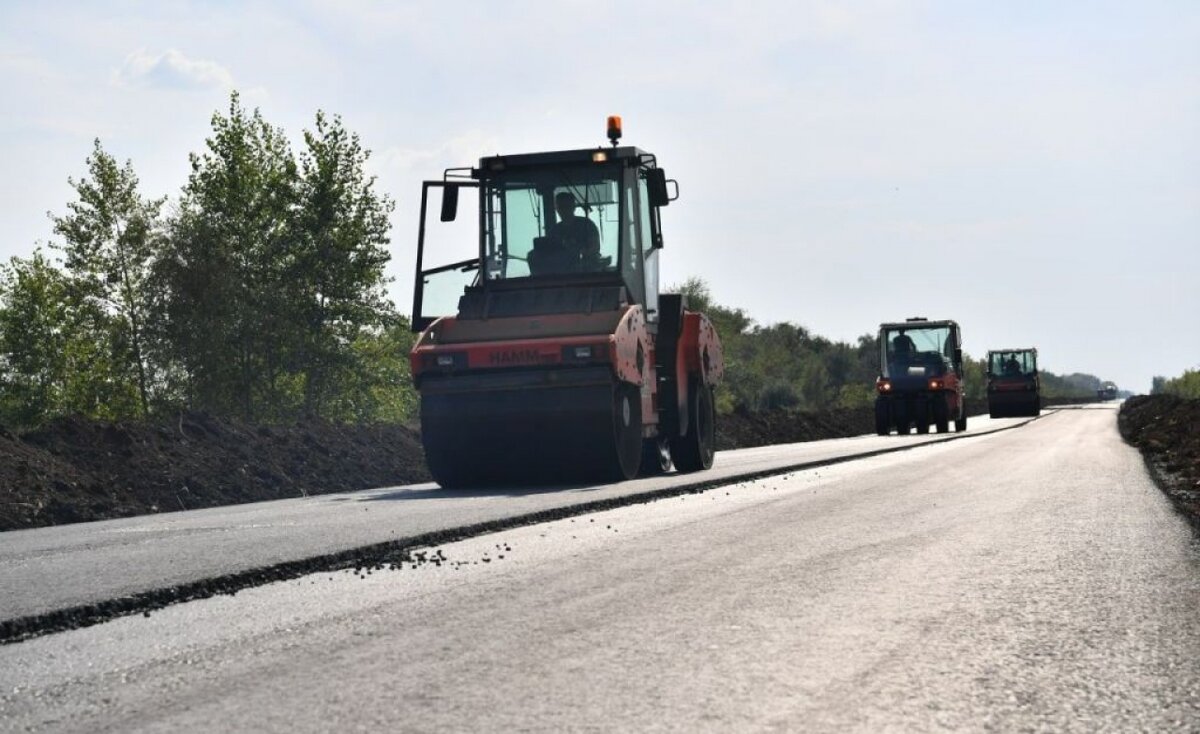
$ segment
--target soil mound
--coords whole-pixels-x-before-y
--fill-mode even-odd
[[[1124,439],[1141,451],[1153,476],[1179,509],[1195,523],[1200,523],[1200,430],[1200,399],[1187,399],[1166,395],[1135,396],[1125,401],[1118,416],[1118,427]]]
[[[874,432],[873,408],[854,409],[808,412],[780,410],[756,413],[738,412],[720,416],[717,421],[717,450],[747,448],[768,445],[853,436]]]
[[[401,425],[344,426],[320,422],[278,426],[254,426],[201,413],[184,413],[169,420],[151,423],[110,423],[71,417],[57,420],[19,437],[0,429],[0,529],[22,528],[273,499],[429,481],[417,432]]]

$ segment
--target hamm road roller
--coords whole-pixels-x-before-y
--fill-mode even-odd
[[[1033,348],[1019,348],[1015,349],[989,350],[987,357],[987,394],[990,417],[1027,416],[1039,416],[1041,407],[1040,388],[1037,365],[1037,350]]]
[[[940,434],[948,431],[950,420],[954,421],[956,431],[961,432],[967,429],[967,417],[965,400],[963,359],[959,326],[953,321],[930,321],[920,316],[898,323],[881,324],[879,335],[880,357],[880,374],[876,382],[875,425],[878,435],[888,435],[893,426],[900,435],[908,434],[914,425],[918,433],[928,433],[932,424]]]
[[[664,244],[660,210],[678,197],[678,183],[668,179],[652,153],[620,145],[621,119],[613,116],[608,125],[610,147],[483,157],[477,167],[445,170],[442,180],[422,184],[412,328],[420,334],[410,355],[413,380],[419,392],[422,440],[429,470],[442,487],[618,481],[675,468],[684,473],[711,467],[715,446],[714,390],[724,371],[721,344],[708,317],[688,309],[684,295],[659,293],[659,257]],[[435,190],[441,195],[435,218],[430,201]],[[462,199],[475,199],[475,207],[460,206]]]

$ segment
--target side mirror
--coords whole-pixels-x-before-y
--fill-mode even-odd
[[[443,222],[450,222],[455,220],[457,211],[458,203],[459,185],[448,184],[443,187],[440,220]]]
[[[654,168],[647,171],[647,188],[650,205],[657,207],[666,206],[671,200],[667,186],[667,181],[664,169]]]

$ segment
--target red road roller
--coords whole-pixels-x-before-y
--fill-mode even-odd
[[[659,293],[659,260],[663,244],[660,210],[678,197],[678,184],[667,177],[652,153],[619,145],[621,118],[611,117],[608,126],[610,147],[484,157],[477,167],[446,170],[442,179],[422,184],[412,328],[421,333],[410,355],[413,380],[419,392],[422,439],[429,470],[443,487],[620,481],[642,474],[709,469],[715,446],[714,391],[724,372],[721,344],[708,317],[688,309],[684,295]],[[468,219],[458,215],[464,198],[476,200]],[[429,207],[434,191],[440,192],[440,207]]]

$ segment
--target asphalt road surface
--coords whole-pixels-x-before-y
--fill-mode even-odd
[[[322,573],[0,647],[0,729],[90,731],[264,730],[477,731],[529,730],[1078,731],[1200,730],[1200,553],[1195,535],[1148,479],[1139,455],[1120,441],[1111,407],[1060,411],[1018,428],[470,538],[429,550],[438,563],[405,564],[402,570]],[[493,506],[529,499],[492,494],[458,501]]]
[[[610,485],[446,493],[432,483],[359,492],[332,494],[22,531],[0,533],[0,621],[291,561],[463,526],[687,485],[757,472],[769,472],[797,464],[835,459],[957,438],[951,435],[868,436],[720,452],[711,471],[688,475],[673,474]],[[969,436],[1019,425],[1026,419],[970,418]]]

